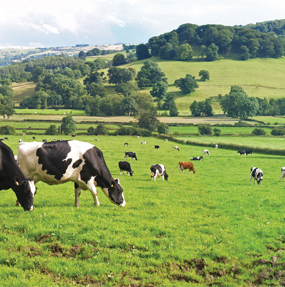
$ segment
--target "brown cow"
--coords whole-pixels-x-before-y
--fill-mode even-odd
[[[195,175],[195,170],[192,162],[179,162],[179,172],[181,169],[183,173],[184,171],[184,169],[189,169],[189,174],[192,170]]]

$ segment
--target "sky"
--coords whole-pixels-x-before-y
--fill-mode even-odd
[[[181,24],[190,23],[199,25],[210,24],[219,24],[231,26],[281,19],[285,19],[285,1],[274,0],[174,0],[55,0],[8,0],[1,2],[0,15],[0,47],[57,47],[74,46],[78,44],[103,45],[120,43],[131,44],[147,43],[150,38],[178,28]]]

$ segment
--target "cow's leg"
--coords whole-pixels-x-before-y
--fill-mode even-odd
[[[75,207],[80,207],[79,201],[79,197],[81,193],[81,189],[77,184],[77,183],[74,184],[75,188]]]
[[[95,205],[97,206],[101,206],[100,205],[97,195],[97,193],[98,195],[97,190],[94,183],[94,178],[92,178],[88,181],[87,186],[91,193],[93,197]]]
[[[251,177],[250,175],[250,185],[251,183],[252,175]]]

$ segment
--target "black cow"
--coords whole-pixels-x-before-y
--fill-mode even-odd
[[[105,162],[102,151],[90,143],[82,142],[74,140],[68,141],[60,141],[43,143],[41,142],[20,142],[18,148],[18,163],[24,174],[34,178],[35,182],[42,181],[51,185],[64,183],[70,181],[75,182],[75,206],[79,208],[79,197],[81,193],[81,189],[90,191],[94,199],[95,205],[100,206],[97,196],[97,191],[96,187],[99,186],[112,203],[122,206],[126,204],[123,193],[123,189],[120,184],[118,179],[113,179]]]
[[[255,185],[257,181],[257,184],[262,184],[263,176],[263,172],[260,168],[254,167],[252,167],[250,173],[250,182],[251,184],[251,179],[254,178],[254,181]]]
[[[151,180],[152,178],[155,182],[157,176],[159,181],[159,175],[162,179],[163,182],[164,178],[166,180],[168,180],[168,176],[169,177],[164,166],[165,165],[159,164],[155,164],[150,167],[151,175]]]
[[[137,160],[136,154],[133,152],[125,152],[125,158],[130,157],[136,160]]]
[[[199,161],[203,159],[203,156],[199,156],[201,157],[194,157],[190,159],[192,160],[199,160]]]
[[[0,190],[6,190],[11,188],[15,192],[18,201],[25,210],[33,211],[33,199],[36,192],[36,189],[33,178],[26,178],[21,170],[18,165],[15,159],[11,148],[6,145],[0,140]]]
[[[161,147],[158,145],[154,145],[155,150],[156,149],[159,149]]]
[[[128,173],[126,174],[132,176],[134,171],[132,171],[130,163],[125,161],[119,161],[118,166],[119,164],[120,173],[120,175],[122,171],[125,175],[125,171]]]

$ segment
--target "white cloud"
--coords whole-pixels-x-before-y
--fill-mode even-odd
[[[0,38],[2,43],[11,43],[15,45],[26,45],[31,42],[40,42],[46,45],[64,45],[69,41],[74,44],[79,43],[87,39],[94,42],[88,44],[97,44],[111,43],[110,40],[119,42],[126,38],[129,43],[139,41],[146,41],[153,36],[176,29],[180,24],[191,23],[199,25],[206,24],[241,25],[269,20],[284,19],[285,2],[278,0],[271,0],[269,4],[268,0],[199,0],[182,0],[178,1],[168,0],[85,0],[78,1],[72,0],[13,0],[2,3],[0,11]],[[131,29],[138,29],[137,33]],[[53,44],[52,41],[58,41]],[[39,41],[38,37],[42,37]]]

